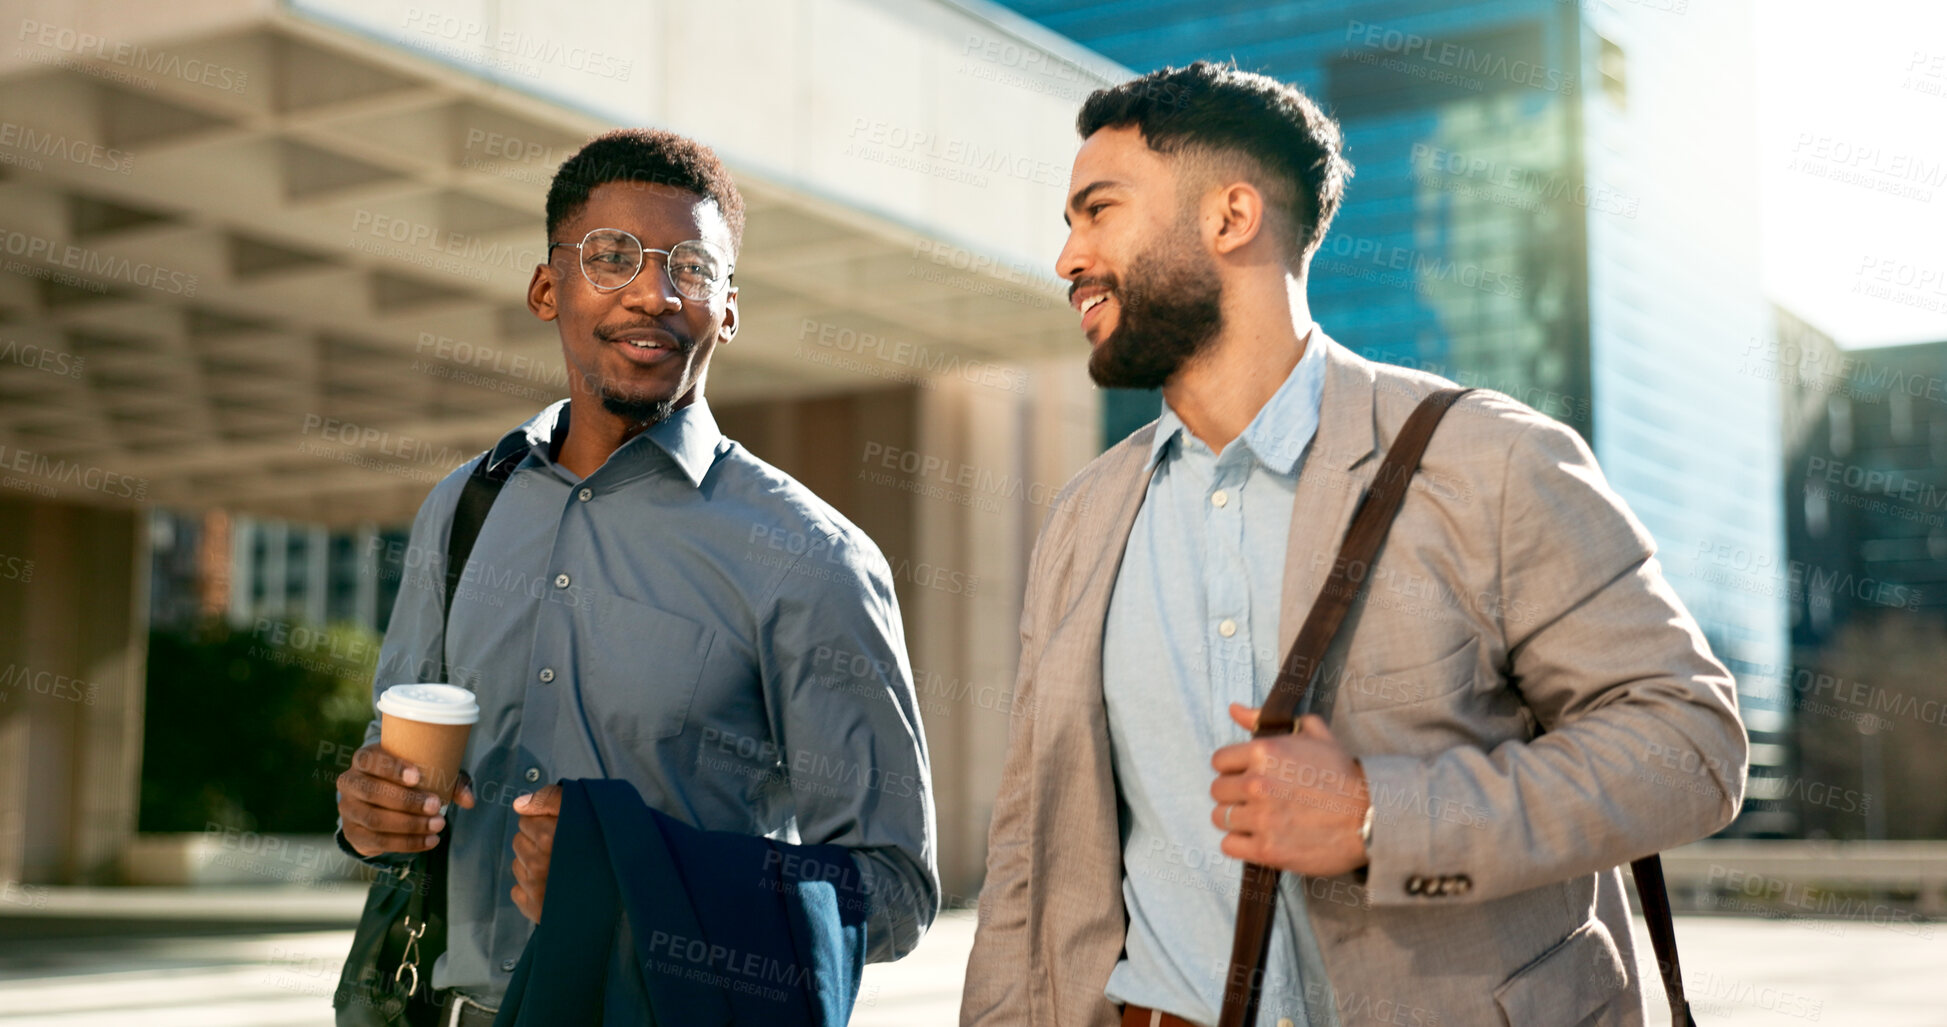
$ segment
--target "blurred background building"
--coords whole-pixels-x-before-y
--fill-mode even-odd
[[[385,529],[370,521],[346,527],[254,517],[217,510],[193,514],[158,508],[151,511],[149,525],[152,566],[148,614],[152,628],[186,630],[215,617],[240,630],[266,618],[318,625],[345,623],[381,633],[388,622],[404,569],[402,556],[410,525],[396,524]]]
[[[1910,839],[1947,837],[1947,792],[1909,783],[1947,780],[1947,749],[1940,744],[1947,727],[1947,662],[1947,342],[1846,351],[1816,329],[1781,309],[1775,342],[1748,356],[1750,369],[1779,383],[1782,405],[1789,592],[1792,651],[1790,689],[1797,715],[1798,781],[1843,782],[1869,801],[1802,802],[1805,833],[1816,836]]]

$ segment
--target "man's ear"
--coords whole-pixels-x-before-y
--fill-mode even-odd
[[[718,332],[718,345],[729,343],[734,337],[737,331],[739,314],[737,289],[733,286],[726,292],[725,307],[725,313]]]
[[[555,290],[558,283],[553,268],[547,264],[537,264],[527,290],[526,300],[528,308],[539,319],[545,321],[554,321],[558,316]]]
[[[1255,186],[1238,180],[1213,190],[1206,197],[1204,221],[1211,229],[1210,245],[1217,254],[1227,254],[1237,251],[1252,242],[1264,231],[1267,214],[1263,196]]]

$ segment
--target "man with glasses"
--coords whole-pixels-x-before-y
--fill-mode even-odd
[[[432,567],[403,582],[375,674],[374,695],[393,684],[434,679],[444,662],[451,681],[474,690],[482,711],[462,761],[469,774],[451,810],[447,949],[431,969],[451,1023],[489,1023],[543,906],[558,802],[560,778],[628,780],[650,806],[697,828],[848,847],[867,895],[868,960],[894,960],[913,949],[939,907],[929,769],[889,566],[868,536],[808,490],[720,433],[704,397],[712,354],[735,339],[739,317],[733,273],[744,221],[742,198],[710,148],[667,132],[626,129],[599,136],[561,166],[547,195],[548,256],[528,284],[528,308],[559,328],[570,395],[505,437],[481,459],[514,466],[481,528],[442,629],[444,575],[439,563],[471,463],[437,485],[412,527],[409,567]],[[339,785],[340,847],[380,865],[435,846],[447,819],[415,769],[378,750],[378,720]]]

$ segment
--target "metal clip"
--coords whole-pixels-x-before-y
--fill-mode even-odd
[[[405,997],[409,999],[415,994],[420,978],[417,967],[419,942],[428,925],[422,920],[415,928],[410,914],[405,917],[405,925],[407,929],[407,941],[400,965],[395,971],[394,980],[396,985],[401,984],[409,970],[412,982],[406,988]]]

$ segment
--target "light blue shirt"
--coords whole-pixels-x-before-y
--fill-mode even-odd
[[[1221,853],[1222,831],[1211,822],[1214,750],[1250,737],[1227,713],[1230,702],[1259,706],[1270,691],[1284,654],[1277,649],[1287,542],[1299,468],[1318,424],[1325,364],[1321,333],[1314,330],[1301,360],[1240,436],[1218,454],[1189,432],[1164,402],[1151,448],[1152,478],[1126,547],[1106,620],[1103,657],[1104,690],[1124,840],[1124,898],[1130,919],[1125,952],[1107,981],[1106,996],[1212,1025],[1219,1019],[1244,864]],[[1313,1008],[1333,1008],[1321,959],[1307,919],[1302,881],[1284,874],[1258,1023],[1334,1027],[1307,1017],[1306,986],[1311,986]]]
[[[868,895],[868,959],[891,960],[912,949],[935,916],[939,900],[929,768],[890,568],[870,538],[810,491],[724,436],[700,399],[622,445],[584,479],[557,462],[572,407],[557,402],[523,427],[525,453],[483,524],[442,632],[445,545],[464,466],[436,486],[415,520],[405,561],[407,569],[375,672],[374,695],[394,683],[436,680],[443,654],[453,682],[474,691],[481,711],[462,758],[478,800],[473,810],[452,808],[447,949],[432,968],[432,983],[497,1006],[534,926],[511,901],[515,797],[566,777],[628,780],[649,805],[695,828],[848,847]]]

